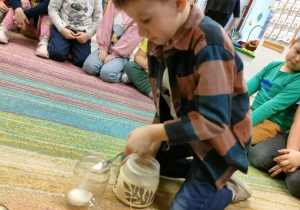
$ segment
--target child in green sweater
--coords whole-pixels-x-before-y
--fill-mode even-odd
[[[252,105],[252,121],[253,127],[252,144],[256,144],[267,139],[283,133],[290,129],[295,114],[296,108],[295,102],[299,100],[300,96],[300,40],[299,38],[291,43],[290,50],[286,56],[285,62],[281,61],[282,62],[276,61],[272,62],[255,75],[252,79],[247,82],[248,90],[250,96],[257,92],[257,94]]]

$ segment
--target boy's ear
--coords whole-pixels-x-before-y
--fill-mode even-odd
[[[294,39],[293,39],[289,47],[290,50],[295,43],[297,41]]]
[[[187,0],[176,0],[176,4],[177,10],[179,13],[183,11],[186,6],[187,2]]]

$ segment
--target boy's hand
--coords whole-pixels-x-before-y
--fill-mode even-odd
[[[29,22],[25,14],[24,13],[23,9],[19,7],[20,8],[15,9],[15,15],[13,17],[14,22],[18,27],[23,29],[26,30],[26,24],[29,24]]]
[[[104,63],[104,60],[107,55],[108,55],[107,51],[102,50],[98,50],[98,56],[101,62]]]
[[[4,4],[5,3],[1,1],[0,4],[0,11],[3,13],[7,13],[9,10],[9,8]]]
[[[106,63],[116,58],[114,57],[116,56],[111,55],[107,55],[104,60],[104,63]]]
[[[271,173],[271,177],[274,177],[283,171],[283,168],[278,164],[276,165],[269,170],[268,172]]]
[[[63,28],[60,32],[64,38],[69,39],[75,39],[76,37],[75,38],[75,33],[72,31],[66,28]]]
[[[144,127],[135,129],[128,135],[126,145],[124,152],[124,155],[128,155],[133,153],[137,153],[139,156],[143,157],[150,152],[149,150],[151,147],[153,143],[153,139],[151,133],[152,130],[151,127],[147,126]]]
[[[273,159],[278,163],[276,164],[278,164],[283,168],[283,172],[288,173],[288,172],[291,173],[295,171],[300,165],[300,152],[298,151],[293,150],[289,149],[281,149],[283,150],[278,150],[279,153],[284,154]]]
[[[78,42],[83,44],[87,42],[89,38],[88,34],[85,32],[79,32],[75,34],[76,39]]]

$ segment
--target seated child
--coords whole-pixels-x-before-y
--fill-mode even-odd
[[[251,189],[234,175],[236,169],[246,173],[248,169],[247,153],[251,142],[251,122],[248,91],[243,79],[243,65],[242,61],[235,51],[230,39],[223,28],[214,21],[204,15],[196,5],[192,5],[189,0],[113,0],[115,4],[124,10],[131,18],[137,22],[140,36],[148,36],[148,47],[149,79],[156,108],[156,113],[152,124],[134,130],[128,135],[124,155],[136,153],[141,156],[150,155],[154,156],[160,164],[160,174],[164,176],[186,178],[176,195],[170,208],[172,210],[191,209],[223,209],[231,203],[246,199],[251,196]],[[185,159],[190,156],[194,156],[192,160]]]
[[[251,79],[247,83],[249,94],[250,96],[257,92],[257,94],[252,105],[252,123],[253,125],[252,144],[256,144],[267,139],[286,132],[290,127],[292,123],[296,109],[293,105],[300,97],[300,38],[299,38],[291,44],[290,49],[286,56],[285,61],[275,61],[266,66]]]
[[[283,174],[285,176],[278,176],[286,179],[285,180],[286,184],[291,194],[300,199],[300,133],[300,100],[298,103],[299,105],[296,112],[293,123],[290,130],[289,134],[281,134],[260,143],[251,148],[250,149],[248,156],[250,163],[255,167],[266,172],[270,172],[272,177]]]
[[[124,69],[125,73],[121,76],[121,81],[125,83],[129,83],[131,81],[138,89],[140,91],[151,98],[153,98],[151,89],[148,78],[148,67],[147,56],[146,51],[147,53],[147,47],[148,39],[146,38],[145,37],[139,49],[135,55],[134,57],[134,61],[130,61],[125,65]]]
[[[54,25],[52,29],[50,42],[49,49],[49,55],[51,59],[62,62],[66,61],[68,59],[76,66],[82,67],[83,63],[87,57],[91,52],[91,38],[95,33],[102,16],[102,0],[91,0],[87,1],[77,0],[72,1],[64,0],[51,0],[48,7],[49,15]]]
[[[100,75],[101,79],[107,82],[120,82],[122,71],[130,56],[133,51],[137,46],[140,42],[142,38],[138,34],[137,27],[136,23],[121,10],[116,8],[112,1],[109,1],[107,8],[97,30],[97,36],[98,50],[93,51],[88,57],[84,63],[83,70],[88,74],[97,76]]]
[[[35,54],[41,57],[47,58],[49,57],[47,47],[48,49],[48,42],[49,44],[51,25],[51,21],[47,13],[47,8],[50,0],[42,0],[38,3],[34,1],[24,0],[15,0],[10,2],[13,9],[9,10],[6,15],[1,24],[0,29],[0,43],[7,43],[9,39],[8,36],[8,31],[12,29],[15,23],[21,28],[21,32],[26,36],[33,38],[39,39],[40,41],[37,49]]]

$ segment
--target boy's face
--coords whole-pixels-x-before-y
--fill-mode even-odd
[[[169,0],[165,1],[159,0],[130,0],[122,9],[137,23],[139,34],[140,36],[144,36],[153,42],[158,45],[163,45],[167,43],[174,36],[177,31],[179,27],[179,18],[180,14],[178,11],[177,1],[182,1],[180,0]]]
[[[293,72],[300,72],[300,41],[298,41],[291,45],[291,49],[289,51],[286,56],[286,64],[289,69]]]

